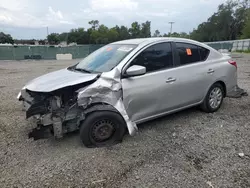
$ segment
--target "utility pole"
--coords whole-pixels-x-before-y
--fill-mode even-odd
[[[169,22],[170,26],[171,24],[170,31],[170,37],[172,33],[172,25],[176,22]]]
[[[45,44],[49,44],[48,40],[49,30],[48,31],[48,26],[46,27],[47,33],[47,35],[45,40]]]

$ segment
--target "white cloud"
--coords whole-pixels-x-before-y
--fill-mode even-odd
[[[28,0],[4,0],[0,1],[0,7],[13,11],[19,11],[25,9],[25,7],[29,6],[30,4]]]
[[[62,12],[59,10],[55,11],[51,6],[49,6],[47,16],[46,14],[46,19],[43,21],[45,25],[47,24],[49,26],[54,26],[62,24],[75,24],[69,19],[65,19],[65,17],[64,17]]]
[[[11,22],[12,20],[12,18],[10,16],[6,15],[0,15],[0,22],[6,23],[7,24]]]
[[[129,20],[137,14],[138,10],[138,2],[137,2],[133,0],[88,0],[88,6],[86,6],[86,3],[83,3],[79,13],[75,13],[74,16],[75,19],[83,18],[91,20],[94,19],[100,19],[100,20],[104,19],[113,18],[117,20],[119,22]]]
[[[35,25],[39,24],[37,19],[31,15],[23,13],[22,11],[13,11],[9,10],[5,9],[7,10],[1,10],[0,15],[0,23],[13,26],[19,26],[30,27],[33,21],[34,23],[35,21]]]
[[[49,7],[49,12],[48,16],[51,16],[55,18],[55,19],[59,19],[59,20],[63,19],[63,16],[60,10],[56,11],[53,10],[52,7]]]
[[[49,26],[58,26],[62,24],[73,24],[73,22],[69,20],[65,19],[61,11],[59,10],[55,11],[52,7],[48,7],[47,9],[47,13],[44,14],[47,16],[40,17],[32,14],[32,11],[29,11],[29,8],[25,7],[26,6],[21,7],[17,7],[13,9],[12,6],[9,10],[9,8],[15,0],[12,0],[12,3],[6,4],[5,2],[4,7],[0,7],[1,8],[0,15],[0,23],[3,24],[14,26],[32,28],[42,27]],[[2,4],[0,4],[0,5],[4,5]]]
[[[138,7],[138,3],[134,1],[130,0],[91,0],[90,3],[90,8],[95,11],[99,11],[101,10],[105,11],[112,10],[117,10],[117,11],[121,9],[126,11],[127,10],[131,10],[129,11],[136,10]]]
[[[5,25],[5,28],[12,27],[21,27],[29,29],[34,28],[50,27],[50,31],[61,32],[76,27],[89,27],[88,21],[95,19],[108,26],[121,25],[129,26],[133,21],[144,22],[147,20],[151,21],[152,30],[159,29],[162,33],[170,31],[168,21],[174,21],[173,31],[184,31],[188,32],[194,28],[200,23],[204,21],[216,11],[219,4],[225,2],[225,0],[191,0],[187,1],[179,0],[83,0],[75,0],[62,2],[58,0],[45,0],[41,1],[37,0],[0,0],[0,25]],[[14,28],[12,32],[16,32]]]

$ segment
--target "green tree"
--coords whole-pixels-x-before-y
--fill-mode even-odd
[[[230,0],[225,3],[218,6],[218,11],[214,13],[211,17],[209,17],[207,21],[202,23],[195,29],[193,31],[190,35],[191,38],[200,41],[204,42],[205,41],[210,42],[208,41],[230,40],[234,40],[242,36],[242,31],[245,24],[246,26],[246,14],[247,10],[249,7],[249,0]]]
[[[188,34],[185,32],[181,32],[179,35],[179,37],[184,38],[190,38],[189,34]]]
[[[49,43],[50,44],[54,45],[59,44],[60,40],[59,38],[59,34],[57,33],[52,33],[48,35],[47,38],[47,39]]]
[[[151,37],[151,22],[150,21],[146,21],[146,22],[141,24],[141,26],[140,37],[145,38]]]
[[[96,42],[98,44],[105,44],[109,43],[108,32],[109,32],[109,28],[106,26],[102,24],[102,25],[99,26],[97,35]]]
[[[153,36],[156,37],[160,37],[160,31],[159,30],[155,30],[155,32]]]
[[[170,37],[170,33],[166,34],[165,32],[163,35],[163,37]]]
[[[242,37],[240,37],[244,39],[245,38],[250,38],[250,10],[249,8],[248,12],[245,25],[244,26],[242,33]]]
[[[70,43],[74,42],[78,44],[88,44],[89,42],[89,36],[87,32],[86,32],[84,28],[79,28],[75,29],[71,29],[71,30],[68,34],[68,43]]]
[[[14,41],[11,35],[10,34],[6,34],[2,32],[0,32],[0,43],[4,43],[13,44],[14,42]]]
[[[130,27],[129,31],[131,38],[140,38],[141,29],[141,25],[137,22],[133,22],[131,25],[131,29]]]
[[[108,31],[107,36],[107,37],[109,40],[109,42],[114,42],[119,40],[119,34],[116,29],[115,27],[113,28],[112,28]]]
[[[123,40],[131,38],[130,37],[129,29],[127,27],[123,26],[119,27],[120,26],[116,26],[115,28],[118,34],[118,40]]]
[[[176,32],[173,32],[171,35],[171,37],[180,37],[180,34]]]
[[[99,26],[98,30],[91,29],[89,30],[90,34],[90,39],[91,43],[98,44],[106,44],[110,41],[109,40],[108,36],[109,28],[102,24],[102,25]]]
[[[59,38],[60,42],[66,41],[67,43],[68,41],[68,37],[69,33],[68,32],[64,32],[60,34],[59,33]]]
[[[97,30],[99,26],[99,21],[97,20],[93,20],[88,23],[90,24],[92,29],[95,30]]]

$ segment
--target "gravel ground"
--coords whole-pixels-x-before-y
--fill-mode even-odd
[[[250,97],[244,97],[240,99],[232,99],[226,98],[222,107],[217,113],[211,114],[204,113],[194,108],[140,125],[138,134],[133,137],[126,135],[123,143],[109,148],[87,149],[81,143],[77,133],[70,134],[61,140],[49,139],[34,141],[27,138],[27,134],[32,126],[26,122],[20,104],[16,99],[18,92],[26,82],[42,74],[56,70],[74,63],[75,61],[0,61],[0,180],[0,187],[56,187],[61,188],[70,187],[187,187],[227,188],[250,187]],[[239,79],[239,87],[246,89],[250,94],[250,56],[237,58]],[[238,153],[245,153],[241,158]]]

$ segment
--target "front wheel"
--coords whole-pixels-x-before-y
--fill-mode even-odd
[[[124,120],[121,116],[121,115],[115,112],[109,111],[97,111],[99,112],[94,112],[88,115],[82,124],[80,128],[80,137],[83,143],[86,147],[101,147],[113,145],[118,143],[122,141],[124,135],[126,130],[126,124]]]
[[[201,106],[202,110],[206,112],[211,113],[216,112],[221,106],[223,101],[224,93],[225,92],[222,85],[219,83],[214,83],[216,84],[212,85],[207,94],[206,97],[203,102]]]

